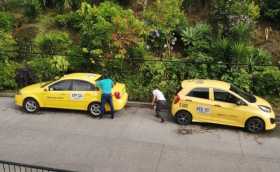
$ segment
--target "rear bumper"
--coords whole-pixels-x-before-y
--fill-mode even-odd
[[[128,95],[126,92],[123,96],[122,94],[122,98],[120,99],[113,98],[113,102],[114,110],[117,111],[118,111],[124,108],[126,105],[128,101]],[[105,107],[106,111],[110,111],[110,108],[108,104],[107,103]]]

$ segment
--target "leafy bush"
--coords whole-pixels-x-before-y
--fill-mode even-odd
[[[182,9],[182,0],[163,0],[157,1],[152,2],[152,4],[148,6],[144,13],[145,24],[146,24],[149,31],[148,36],[147,42],[149,47],[152,52],[155,52],[157,56],[165,56],[170,57],[176,43],[180,39],[176,36],[181,32],[181,30],[187,26],[187,20]]]
[[[253,88],[254,92],[258,95],[269,96],[267,95],[279,97],[280,95],[280,71],[278,68],[274,67],[269,67],[271,68],[267,68],[263,71],[259,72],[255,72],[253,78]]]
[[[61,76],[67,71],[69,67],[69,63],[66,57],[60,56],[51,56],[53,57],[45,58],[40,58],[38,57],[28,61],[28,65],[30,66],[31,70],[35,72],[39,80],[40,81],[44,81],[53,79],[57,76]]]
[[[280,21],[280,1],[278,0],[261,0],[260,3],[261,9],[261,13],[263,18],[268,20],[272,22],[276,22],[276,23]]]
[[[79,15],[84,19],[81,24],[81,32],[80,30],[81,37],[81,41],[82,47],[86,48],[89,52],[100,48],[103,52],[105,57],[112,57],[114,56],[124,58],[127,54],[127,48],[137,45],[138,42],[142,42],[142,35],[144,31],[142,22],[136,18],[131,10],[123,10],[120,6],[110,2],[105,2],[97,6],[91,7],[88,3],[83,3],[79,11]]]
[[[79,31],[81,26],[80,25],[80,24],[82,20],[80,16],[75,12],[68,12],[70,13],[59,15],[58,14],[55,18],[55,22],[57,26],[62,27],[66,27],[74,30]]]
[[[218,0],[214,1],[214,7],[212,11],[211,22],[214,29],[214,30],[218,36],[220,35],[229,37],[233,37],[234,40],[242,40],[248,37],[250,37],[250,33],[248,29],[248,28],[252,28],[255,22],[255,21],[259,16],[260,9],[259,9],[258,5],[256,5],[254,0],[236,0],[232,1],[226,0]]]
[[[16,81],[18,87],[21,88],[32,84],[36,82],[36,78],[35,73],[30,69],[25,67],[23,68],[18,68],[16,71],[15,81]]]
[[[236,85],[240,88],[244,90],[249,91],[251,90],[252,83],[252,79],[250,74],[243,69],[239,70],[226,73],[221,77],[221,80],[232,83],[232,84]]]
[[[183,30],[181,34],[182,40],[184,44],[184,47],[186,54],[189,54],[194,51],[196,52],[198,51],[202,52],[206,52],[209,50],[210,46],[210,26],[206,24],[198,24],[192,27],[188,27],[184,29]]]
[[[6,12],[1,12],[0,10],[0,30],[7,31],[12,31],[14,23],[14,19],[15,21],[14,17],[10,14]]]
[[[0,86],[0,90],[9,89],[15,89],[17,86],[15,79],[16,73],[16,69],[18,65],[12,61],[7,60],[3,61],[0,60],[0,81],[1,79]]]
[[[41,0],[27,0],[26,2],[25,0],[24,7],[24,12],[25,16],[29,18],[31,21],[31,19],[35,19],[40,13],[42,9],[42,7],[40,1]]]
[[[5,32],[4,32],[0,30],[0,61],[2,61],[9,58],[14,58],[17,54],[16,52],[12,52],[16,50],[16,42],[12,36],[11,33]]]
[[[41,33],[34,39],[35,43],[39,48],[41,52],[48,54],[55,54],[59,53],[62,54],[68,51],[69,49],[69,47],[72,43],[67,33],[63,32],[51,32],[47,33]]]

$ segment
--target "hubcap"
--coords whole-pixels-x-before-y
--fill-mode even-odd
[[[36,102],[32,100],[29,100],[27,101],[25,106],[27,111],[30,112],[35,112],[37,110],[37,106]]]
[[[261,130],[262,128],[262,124],[258,121],[252,121],[249,123],[249,127],[250,131],[252,131],[256,132]]]
[[[93,116],[99,116],[101,113],[100,105],[98,104],[92,104],[90,108],[90,111]]]
[[[187,122],[187,116],[183,114],[179,114],[178,117],[178,122],[183,124]]]

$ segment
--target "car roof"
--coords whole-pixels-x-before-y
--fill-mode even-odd
[[[199,87],[204,87],[211,88],[209,87],[216,88],[217,88],[225,90],[229,90],[230,88],[230,84],[226,82],[222,81],[214,80],[202,80],[196,79],[194,80],[186,80],[182,81],[182,85],[181,83],[182,88],[187,88],[192,87],[190,88]]]
[[[71,73],[73,74],[68,74],[63,76],[61,79],[75,79],[84,80],[92,82],[95,81],[101,77],[101,75],[100,74],[88,73]]]

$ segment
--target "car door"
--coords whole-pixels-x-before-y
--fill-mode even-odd
[[[217,121],[222,124],[238,126],[242,126],[242,122],[244,117],[242,114],[246,111],[246,103],[242,100],[233,94],[227,91],[219,89],[214,88],[213,91],[214,105],[213,103],[212,110],[214,115]],[[239,104],[236,103],[239,102]]]
[[[52,84],[48,87],[47,91],[44,92],[44,99],[45,105],[46,107],[55,108],[68,108],[69,100],[69,96],[71,92],[72,88],[72,80],[62,80]]]
[[[83,110],[87,110],[88,105],[92,102],[97,101],[99,102],[100,100],[100,93],[98,88],[93,84],[89,82],[81,80],[73,80],[72,92],[70,94],[70,101],[69,106],[70,106],[74,109]]]
[[[209,98],[209,88],[198,87],[193,89],[187,94],[187,95],[184,100],[184,103],[188,105],[188,109],[189,109],[193,116],[193,120],[195,121],[204,122],[212,122],[213,120],[211,108],[211,101]]]

